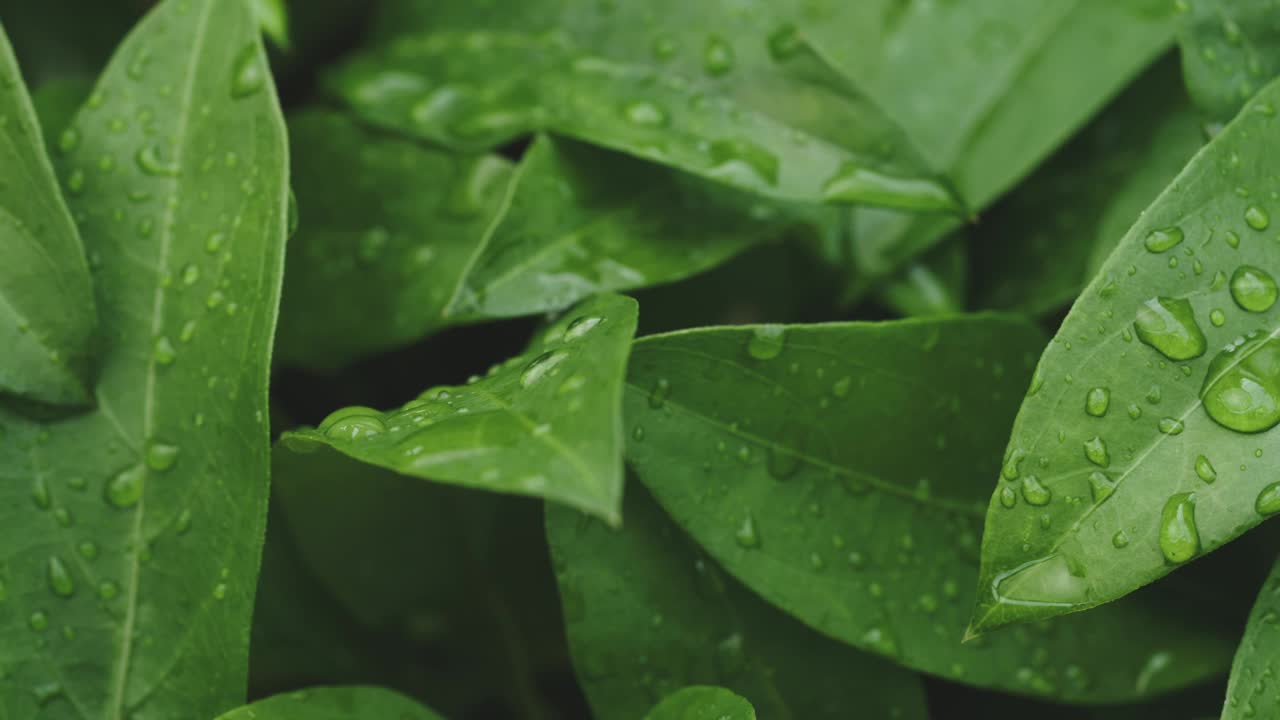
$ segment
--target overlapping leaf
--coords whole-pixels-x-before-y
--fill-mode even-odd
[[[441,720],[437,714],[405,697],[384,689],[369,687],[328,687],[291,692],[259,701],[220,716],[217,720],[357,720],[378,718],[388,720]]]
[[[1276,564],[1258,596],[1232,667],[1227,692],[1227,697],[1222,716],[1223,720],[1240,720],[1262,716],[1280,706],[1280,690],[1274,682],[1275,666],[1280,657],[1280,564]]]
[[[1280,252],[1269,217],[1277,211],[1279,156],[1272,149],[1280,134],[1275,118],[1280,86],[1271,85],[1207,146],[1139,219],[1074,306],[1044,357],[1015,424],[999,486],[990,502],[975,626],[985,628],[1084,609],[1115,599],[1234,538],[1279,509],[1268,432],[1276,420],[1278,370],[1271,360],[1280,318],[1273,274],[1280,272]]]
[[[27,718],[211,717],[243,702],[250,615],[265,513],[268,465],[266,397],[269,352],[283,261],[287,190],[285,133],[254,20],[243,3],[220,0],[170,0],[159,5],[122,45],[93,94],[64,137],[59,163],[94,273],[103,342],[95,411],[66,419],[39,422],[0,408],[0,549],[0,715]]]
[[[0,26],[0,119],[0,197],[0,343],[5,349],[4,361],[0,366],[0,391],[47,403],[84,405],[89,398],[90,342],[98,323],[89,271],[79,233],[65,203],[44,146],[40,126],[5,32]]]
[[[620,402],[629,345],[636,329],[637,303],[627,297],[606,295],[579,304],[532,342],[527,352],[492,368],[488,375],[464,386],[431,388],[402,407],[386,413],[363,407],[344,408],[330,415],[318,429],[304,429],[286,435],[286,446],[306,451],[323,444],[361,461],[420,478],[477,488],[541,497],[562,502],[617,522],[622,490]]]
[[[1183,68],[1191,98],[1216,128],[1230,120],[1250,98],[1280,72],[1280,4],[1272,0],[1180,0],[1179,36]]]
[[[727,689],[707,686],[694,686],[678,691],[664,700],[645,716],[645,720],[755,720],[756,714],[750,703]]]
[[[462,148],[487,148],[538,129],[554,131],[777,198],[814,202],[861,202],[920,210],[956,210],[958,201],[933,175],[895,124],[846,77],[831,69],[823,49],[813,46],[797,24],[825,22],[820,11],[797,1],[755,5],[746,11],[730,0],[690,4],[669,0],[639,4],[527,2],[516,8],[490,0],[463,4],[392,3],[382,25],[397,35],[351,61],[331,78],[331,88],[366,119],[409,134]]]
[[[870,717],[925,718],[922,688],[912,674],[818,634],[771,607],[721,572],[664,514],[644,488],[633,485],[627,492],[624,529],[612,530],[571,510],[547,506],[547,527],[575,669],[597,717],[603,720],[639,718],[654,702],[688,684],[716,683],[748,698],[765,717],[826,719],[847,718],[851,707]]]
[[[1209,625],[1187,625],[1172,602],[1120,605],[1098,613],[961,645],[977,564],[982,505],[1004,436],[1043,340],[1038,330],[1022,321],[998,316],[963,316],[947,320],[704,329],[643,338],[635,343],[627,385],[628,462],[670,515],[730,572],[762,596],[823,633],[912,667],[968,684],[1077,702],[1124,701],[1203,680],[1224,669],[1230,650]],[[1122,633],[1127,640],[1100,656],[1095,648]]]

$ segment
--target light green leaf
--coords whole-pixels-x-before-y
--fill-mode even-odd
[[[312,584],[321,596],[333,599],[363,630],[352,639],[373,639],[376,652],[355,678],[410,689],[450,716],[470,716],[476,707],[490,707],[492,714],[544,718],[557,691],[545,678],[567,667],[568,659],[552,572],[543,540],[541,504],[525,499],[426,482],[325,452],[301,455],[277,449],[273,467],[273,494],[281,510],[282,528],[296,543],[301,562],[316,575]],[[428,674],[402,662],[404,657],[435,658]]]
[[[975,626],[977,630],[1089,608],[1116,599],[1240,535],[1276,510],[1270,501],[1276,479],[1264,432],[1279,419],[1280,379],[1272,362],[1280,316],[1272,273],[1280,272],[1280,257],[1269,215],[1280,211],[1276,199],[1280,155],[1269,149],[1280,137],[1274,116],[1280,85],[1272,85],[1206,147],[1140,217],[1073,308],[1043,357],[1013,429],[1002,479],[989,505]],[[1000,497],[1016,491],[1030,476],[1046,502],[1005,507]],[[1050,519],[1048,529],[1038,529],[1042,516]]]
[[[290,241],[276,360],[287,365],[327,369],[337,368],[361,356],[408,344],[444,326],[442,312],[461,274],[502,204],[511,172],[510,162],[494,155],[464,155],[436,150],[369,132],[342,115],[310,109],[290,116],[291,138],[297,148],[324,148],[325,152],[298,152],[293,159],[294,185],[301,217],[298,234]]]
[[[1012,318],[981,315],[929,321],[714,328],[644,338],[634,343],[624,407],[629,431],[628,462],[672,517],[732,574],[772,603],[826,634],[911,667],[973,685],[1076,702],[1125,701],[1203,680],[1221,671],[1231,650],[1205,624],[1187,624],[1171,602],[1119,605],[1107,611],[961,645],[971,597],[987,483],[1043,336],[1033,326]],[[1108,642],[1123,633],[1124,644]]]
[[[286,693],[253,703],[220,716],[218,720],[442,720],[435,712],[395,692],[375,687],[326,687]]]
[[[71,129],[78,139],[59,160],[64,180],[84,173],[83,187],[68,198],[92,262],[103,340],[95,411],[62,420],[37,421],[0,406],[0,494],[0,635],[0,716],[48,720],[125,717],[142,712],[157,717],[211,717],[243,702],[250,624],[268,487],[267,385],[270,345],[283,261],[287,200],[287,152],[284,128],[255,23],[244,4],[225,0],[171,0],[160,4],[123,44]],[[221,232],[222,253],[208,254],[205,241]],[[214,308],[206,300],[216,293],[222,300]]]
[[[1217,128],[1231,119],[1252,96],[1280,72],[1280,25],[1275,21],[1280,5],[1276,0],[1179,0],[1178,6],[1183,12],[1179,22],[1179,37],[1183,67],[1187,88],[1195,104]]]
[[[399,409],[387,412],[354,406],[333,412],[317,429],[303,429],[285,435],[285,446],[305,451],[324,444],[360,461],[417,477],[482,489],[541,497],[567,504],[618,523],[623,480],[620,402],[629,345],[636,329],[637,307],[633,299],[606,294],[580,304],[532,341],[527,352],[492,368],[488,375],[464,386],[431,388]]]
[[[4,362],[0,364],[0,392],[17,394],[42,403],[84,405],[89,401],[90,341],[97,324],[92,284],[80,236],[62,195],[44,145],[41,128],[4,30],[0,25],[0,137],[0,345],[5,348]]]
[[[1280,561],[1272,569],[1259,594],[1232,665],[1222,716],[1222,720],[1241,720],[1257,717],[1260,710],[1264,717],[1280,705],[1280,690],[1273,681],[1274,663],[1280,656],[1280,588]]]
[[[614,531],[569,509],[547,506],[546,524],[575,670],[599,720],[628,720],[641,716],[662,696],[690,684],[719,684],[748,698],[765,717],[813,720],[844,720],[855,707],[862,716],[919,720],[927,716],[922,688],[914,674],[822,636],[765,603],[719,569],[671,522],[643,487],[633,482],[626,493],[625,528]]]
[[[756,714],[751,704],[741,697],[728,690],[722,688],[705,686],[693,686],[678,691],[664,700],[645,716],[645,720],[756,720]]]
[[[983,268],[985,281],[976,285],[978,306],[1041,314],[1069,305],[1098,270],[1137,217],[1170,182],[1203,143],[1199,120],[1187,100],[1176,64],[1172,56],[1153,67],[1027,181],[988,213],[974,232],[975,266]]]
[[[967,234],[961,232],[935,247],[902,269],[880,287],[877,294],[882,303],[904,316],[923,317],[958,313],[964,310],[967,300],[969,264],[969,246]]]
[[[285,0],[250,0],[252,9],[263,31],[280,47],[285,48],[290,47],[289,26],[289,15]]]
[[[1173,3],[1163,0],[976,0],[954,3],[902,3],[891,0],[838,4],[840,12],[860,19],[814,26],[815,41],[830,47],[833,64],[862,81],[870,94],[906,127],[906,132],[975,211],[985,208],[1037,165],[1167,48],[1174,32]],[[858,265],[867,275],[880,276],[901,266],[955,228],[959,221],[941,216],[920,216],[874,209],[858,209],[855,227]]]
[[[626,290],[673,281],[715,267],[755,243],[783,236],[789,228],[805,224],[807,214],[818,222],[834,222],[836,212],[772,205],[667,168],[574,142],[540,136],[526,153],[515,175],[505,212],[487,234],[461,278],[448,314],[504,317],[559,310],[595,293]]]
[[[861,202],[918,210],[958,210],[957,199],[933,174],[895,124],[846,77],[834,72],[821,51],[796,26],[822,20],[796,0],[756,6],[751,13],[741,12],[733,0],[600,4],[530,1],[515,9],[500,0],[458,4],[392,4],[382,25],[399,35],[358,56],[330,77],[330,88],[368,121],[422,138],[466,149],[488,148],[535,130],[548,130],[659,162],[682,170],[777,198],[813,202]]]

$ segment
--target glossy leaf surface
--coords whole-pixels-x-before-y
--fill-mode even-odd
[[[1134,604],[962,645],[978,554],[983,504],[1009,419],[1015,411],[1043,336],[1033,327],[1013,318],[985,315],[931,321],[711,328],[643,338],[634,345],[624,409],[631,438],[627,461],[672,517],[731,573],[772,603],[826,634],[911,667],[967,684],[1078,702],[1122,701],[1189,684],[1220,672],[1230,651],[1210,627],[1187,626],[1169,604]],[[1122,631],[1128,641],[1099,657],[1095,647]],[[1034,485],[1026,493],[1038,503]]]
[[[629,345],[636,328],[637,310],[635,300],[607,294],[579,304],[532,342],[527,352],[492,368],[488,375],[464,386],[431,388],[402,407],[386,413],[355,406],[334,412],[316,429],[304,429],[286,435],[286,446],[306,451],[325,444],[355,459],[416,477],[494,491],[530,495],[563,502],[617,522],[622,489],[620,402]]]
[[[5,32],[0,26],[0,119],[0,197],[0,346],[5,347],[4,363],[0,365],[0,391],[51,404],[84,404],[89,400],[90,343],[98,321],[89,270],[80,236],[63,197],[49,159],[44,150],[41,128]],[[74,191],[76,183],[69,183],[69,190]]]
[[[1280,564],[1272,569],[1259,594],[1233,663],[1222,718],[1226,720],[1240,720],[1263,716],[1280,706],[1280,691],[1272,680],[1280,656]]]
[[[1179,20],[1179,36],[1183,68],[1187,87],[1194,102],[1216,128],[1230,120],[1248,100],[1280,72],[1280,4],[1272,0],[1183,0],[1180,4],[1183,13]]]
[[[741,697],[728,690],[721,688],[705,686],[695,686],[680,690],[665,699],[646,716],[644,720],[755,720],[756,714],[751,704]]]
[[[268,479],[267,377],[286,230],[287,162],[284,128],[254,21],[243,3],[220,0],[170,0],[157,6],[121,47],[70,131],[77,138],[59,158],[64,181],[80,188],[68,198],[91,260],[104,339],[93,413],[40,422],[0,408],[0,473],[6,478],[0,508],[0,597],[0,716],[30,718],[212,717],[243,702],[250,618],[265,516]],[[220,253],[209,253],[206,241],[220,235]]]
[[[919,681],[910,673],[824,637],[774,609],[725,574],[662,511],[644,488],[634,484],[627,491],[624,528],[615,531],[572,510],[547,506],[547,527],[575,669],[598,719],[621,720],[638,717],[666,695],[690,684],[719,684],[745,697],[766,717],[833,719],[846,717],[851,706],[872,717],[899,717],[910,720],[927,717]]]
[[[1268,148],[1280,138],[1274,103],[1280,102],[1280,86],[1270,86],[1208,145],[1139,219],[1074,306],[1043,357],[1013,429],[999,486],[990,502],[975,627],[982,629],[1088,608],[1115,599],[1240,535],[1274,511],[1269,499],[1275,479],[1267,443],[1277,391],[1273,339],[1280,325],[1269,282],[1280,266],[1270,214],[1280,211],[1276,201],[1280,155],[1250,147],[1253,142]],[[1045,491],[1046,503],[1005,507],[999,500],[1030,477]]]
[[[328,687],[291,692],[266,699],[222,715],[219,720],[441,720],[439,715],[399,694],[384,689],[369,687]]]

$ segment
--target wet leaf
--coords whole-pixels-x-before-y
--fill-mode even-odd
[[[437,714],[407,698],[391,691],[370,687],[328,687],[290,692],[259,701],[220,716],[218,720],[355,720],[359,718],[381,718],[399,720],[441,720]]]
[[[645,720],[755,720],[756,714],[750,703],[727,689],[704,686],[693,686],[676,692],[664,700],[645,716]]]
[[[1232,118],[1248,100],[1280,72],[1280,23],[1277,19],[1280,6],[1275,0],[1181,0],[1179,5],[1183,12],[1179,20],[1179,37],[1183,69],[1188,90],[1194,103],[1207,117],[1214,132]]]
[[[1280,564],[1276,564],[1261,589],[1232,666],[1222,720],[1240,720],[1257,717],[1260,711],[1265,714],[1280,704],[1280,699],[1274,680],[1274,663],[1280,652],[1280,639],[1276,636],[1280,629]]]

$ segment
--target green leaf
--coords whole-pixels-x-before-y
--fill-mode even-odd
[[[1272,680],[1275,659],[1280,655],[1280,638],[1276,637],[1280,622],[1280,561],[1273,567],[1259,594],[1232,665],[1223,712],[1221,720],[1240,720],[1257,717],[1260,707],[1264,715],[1280,705],[1280,692]]]
[[[5,479],[0,508],[0,619],[5,640],[0,646],[0,717],[119,718],[141,712],[158,717],[212,717],[243,701],[250,625],[268,487],[267,385],[270,345],[283,260],[287,199],[286,135],[255,24],[243,3],[223,0],[172,0],[160,4],[126,40],[72,127],[79,140],[60,160],[63,178],[84,174],[83,189],[68,198],[93,265],[103,342],[93,413],[41,422],[0,406],[0,473]],[[209,254],[206,239],[224,233],[223,253]],[[216,292],[224,301],[210,309],[206,299]]]
[[[1229,650],[1207,626],[1187,624],[1169,602],[1133,605],[962,645],[988,480],[1043,335],[1020,319],[981,315],[930,321],[712,328],[643,338],[634,344],[624,404],[628,427],[636,441],[627,445],[628,462],[670,515],[731,573],[777,606],[828,635],[920,670],[976,686],[1076,702],[1128,701],[1211,677],[1225,666]],[[1159,673],[1147,667],[1159,656]],[[1108,643],[1123,632],[1124,644]]]
[[[544,686],[547,675],[565,667],[568,659],[551,569],[543,539],[541,504],[524,499],[421,481],[326,452],[303,455],[277,450],[273,467],[273,492],[282,512],[280,529],[296,542],[299,559],[315,576],[316,592],[336,600],[344,615],[356,619],[364,637],[378,640],[372,660],[356,678],[410,689],[450,716],[469,716],[472,710],[501,703],[515,717],[545,717],[555,691]]]
[[[904,316],[922,317],[951,314],[962,312],[966,306],[969,266],[969,246],[967,234],[957,233],[948,240],[933,248],[901,270],[878,289],[878,297],[882,303]]]
[[[60,190],[45,148],[39,123],[5,32],[0,26],[0,159],[0,343],[5,349],[5,362],[0,365],[0,392],[14,393],[43,403],[83,405],[89,401],[90,340],[97,324],[92,284],[80,237]]]
[[[844,76],[832,70],[822,49],[812,46],[796,26],[826,21],[796,0],[761,6],[753,13],[740,12],[733,0],[693,3],[670,1],[600,5],[531,1],[514,10],[498,0],[461,4],[394,4],[382,24],[399,34],[351,60],[328,79],[332,90],[371,122],[432,141],[466,149],[489,148],[538,129],[552,131],[656,161],[698,175],[780,199],[814,202],[862,202],[918,210],[958,210],[957,199],[933,174],[895,124]]]
[[[629,344],[635,332],[637,317],[635,300],[606,294],[580,304],[532,341],[528,351],[492,368],[488,375],[464,386],[431,388],[397,410],[384,413],[369,408],[351,407],[334,412],[316,429],[303,429],[285,435],[285,446],[304,451],[324,444],[360,461],[416,477],[494,491],[536,496],[565,503],[617,523],[623,483],[620,402]]]
[[[645,716],[645,720],[756,720],[755,710],[746,700],[730,691],[722,688],[705,686],[694,686],[680,690],[664,700]]]
[[[467,155],[445,152],[369,132],[341,115],[310,109],[290,116],[291,139],[300,148],[324,147],[326,152],[298,152],[293,159],[294,188],[302,218],[298,233],[289,244],[287,280],[282,305],[276,360],[288,365],[329,369],[340,367],[358,357],[408,344],[445,325],[442,312],[483,234],[498,213],[511,173],[510,163],[495,155]]]
[[[983,268],[985,281],[976,285],[978,306],[1044,315],[1070,304],[1094,275],[1138,216],[1171,181],[1203,143],[1199,121],[1187,98],[1173,57],[1154,66],[1027,181],[991,210],[976,230],[974,266]]]
[[[1173,3],[1162,0],[1087,0],[1076,2],[1053,0],[978,0],[969,2],[904,4],[891,0],[840,4],[844,13],[860,18],[860,22],[834,22],[813,28],[817,40],[834,49],[832,63],[861,80],[868,92],[905,126],[907,133],[975,211],[985,208],[1027,174],[1167,48],[1174,32]],[[954,230],[959,221],[941,216],[920,216],[874,209],[858,209],[855,227],[858,267],[876,277],[895,270]]]
[[[1280,212],[1275,196],[1280,157],[1267,148],[1280,136],[1274,118],[1280,85],[1272,85],[1205,148],[1140,217],[1073,308],[1043,358],[1010,438],[1004,477],[990,503],[974,626],[978,630],[1085,609],[1118,598],[1240,535],[1274,511],[1270,499],[1276,481],[1262,432],[1274,424],[1278,380],[1269,360],[1280,321],[1270,274],[1280,272],[1280,251],[1268,231],[1270,213]],[[1005,508],[999,500],[1032,475],[1046,502]],[[1049,529],[1037,529],[1041,516],[1050,518]]]
[[[32,91],[32,102],[39,118],[46,144],[50,153],[56,152],[61,136],[93,89],[94,78],[87,76],[69,76],[47,81]]]
[[[486,235],[463,275],[447,313],[488,317],[505,317],[560,310],[595,293],[633,289],[677,280],[715,267],[755,243],[783,236],[792,227],[805,224],[807,213],[817,224],[835,221],[834,211],[770,205],[736,191],[725,189],[679,172],[583,144],[540,136],[527,152],[515,174],[505,212]]]
[[[625,529],[612,530],[569,509],[547,506],[546,523],[575,669],[598,719],[627,720],[641,716],[662,696],[690,684],[718,684],[746,697],[767,717],[819,720],[847,718],[851,707],[866,717],[926,718],[922,688],[915,675],[822,636],[761,601],[718,568],[665,515],[642,486],[632,482],[626,496]]]
[[[1179,37],[1183,67],[1187,88],[1196,106],[1218,127],[1230,120],[1250,98],[1280,72],[1280,24],[1275,21],[1280,4],[1273,0],[1181,0],[1178,4],[1183,13],[1179,21]]]
[[[263,31],[280,47],[285,48],[290,47],[289,28],[289,15],[285,0],[249,0],[253,11]]]
[[[271,697],[221,715],[218,720],[361,720],[365,719],[406,720],[440,720],[440,716],[429,709],[401,695],[385,689],[369,687],[327,687],[292,692]]]

